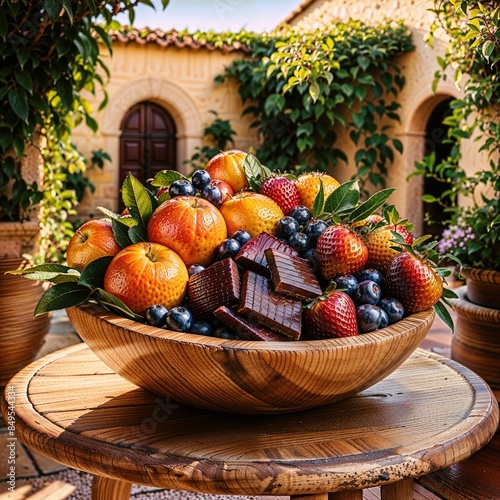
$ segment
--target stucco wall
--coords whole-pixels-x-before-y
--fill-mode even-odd
[[[102,206],[116,211],[118,204],[119,148],[120,126],[123,117],[134,104],[146,100],[158,103],[170,112],[177,125],[177,170],[189,174],[189,167],[184,164],[202,143],[203,128],[212,122],[214,117],[209,111],[216,110],[221,118],[230,120],[233,129],[237,132],[236,147],[246,150],[251,146],[256,146],[256,135],[254,130],[249,130],[250,118],[241,118],[242,105],[235,84],[215,85],[214,80],[234,59],[243,57],[241,52],[228,53],[203,49],[178,48],[173,46],[161,47],[156,44],[145,45],[116,43],[113,47],[113,56],[106,60],[111,76],[106,88],[110,101],[103,111],[97,112],[101,94],[91,99],[99,127],[98,134],[93,134],[85,127],[79,127],[74,134],[74,142],[84,154],[89,155],[92,150],[101,148],[111,155],[112,161],[107,163],[103,171],[93,167],[87,171],[96,188],[95,193],[86,197],[79,208],[79,214],[83,217],[96,215],[95,206]]]
[[[415,50],[400,57],[398,62],[406,79],[406,85],[396,100],[402,105],[399,111],[401,123],[395,125],[392,133],[402,141],[404,147],[403,154],[396,153],[395,161],[390,170],[387,185],[398,189],[389,202],[396,204],[402,216],[411,218],[416,224],[416,233],[420,234],[422,230],[423,207],[419,197],[422,193],[423,180],[418,178],[407,181],[407,175],[413,171],[415,161],[421,160],[424,154],[430,152],[433,140],[441,140],[443,135],[439,129],[430,139],[425,140],[425,127],[432,111],[438,103],[450,97],[459,97],[460,93],[453,82],[451,75],[446,82],[440,82],[436,94],[432,90],[432,83],[435,71],[438,69],[437,56],[443,53],[446,41],[437,34],[434,50],[425,41],[434,16],[429,10],[433,5],[433,0],[401,0],[385,1],[363,0],[316,0],[294,16],[289,24],[310,28],[316,27],[331,20],[346,20],[350,18],[356,19],[372,24],[385,19],[402,20],[411,31]],[[469,140],[462,148],[463,163],[470,172],[480,169],[486,157],[477,153],[477,147]],[[338,139],[348,149],[349,163],[331,172],[343,181],[350,177],[354,172],[353,156],[355,149],[347,135]]]

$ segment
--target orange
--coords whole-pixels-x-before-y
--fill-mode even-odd
[[[121,249],[114,237],[111,222],[107,219],[96,219],[85,222],[74,234],[70,240],[66,253],[66,257],[68,266],[82,271],[89,263],[99,258],[107,256],[115,256]]]
[[[148,242],[140,242],[126,247],[115,256],[107,268],[104,278],[104,290],[117,297],[129,307],[134,313],[143,315],[148,307],[158,304],[164,305],[168,309],[180,305],[185,298],[189,276],[187,269],[181,258],[173,251],[160,244]]]
[[[178,254],[187,266],[194,264],[206,266],[213,261],[216,248],[227,236],[226,224],[220,212],[213,204],[201,198],[192,196],[180,196],[168,200],[163,203],[155,210],[148,223],[147,232],[149,241],[157,242],[170,248]]]
[[[210,159],[205,166],[205,170],[208,171],[211,176],[212,180],[220,180],[226,182],[232,189],[236,193],[249,186],[248,180],[243,167],[244,162],[247,155],[245,152],[235,149],[230,149],[228,150],[222,151]]]
[[[295,181],[295,182],[300,194],[300,203],[305,206],[310,210],[312,210],[317,195],[320,189],[320,178],[323,182],[324,196],[325,201],[341,184],[333,177],[325,173],[319,172],[311,172],[299,175]]]
[[[231,199],[222,204],[219,210],[222,214],[226,222],[228,234],[232,234],[236,231],[240,229],[248,231],[252,237],[264,232],[274,235],[276,234],[278,221],[285,215],[276,202],[264,195],[249,191],[244,191],[237,194]]]

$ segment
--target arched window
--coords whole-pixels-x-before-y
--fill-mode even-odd
[[[160,171],[165,169],[176,170],[176,128],[174,120],[168,112],[157,104],[149,102],[141,102],[129,109],[121,123],[119,185],[120,191],[124,180],[129,173],[145,184]],[[120,198],[120,206],[123,207]]]

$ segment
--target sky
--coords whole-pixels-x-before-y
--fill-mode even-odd
[[[162,10],[161,1],[153,0],[156,10],[141,4],[136,10],[135,27],[140,28],[147,27],[151,29],[159,28],[166,31],[173,29],[180,30],[186,28],[191,32],[199,30],[206,31],[212,29],[216,31],[231,31],[235,32],[245,29],[249,31],[263,32],[272,29],[286,18],[288,14],[299,6],[303,0],[170,0],[169,4],[166,9]],[[128,16],[121,16],[116,19],[122,24],[129,24]]]

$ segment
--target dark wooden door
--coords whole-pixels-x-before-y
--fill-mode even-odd
[[[121,128],[122,132],[120,139],[120,166],[119,187],[120,191],[124,180],[129,173],[145,184],[160,171],[165,169],[176,170],[176,129],[174,120],[168,112],[157,104],[146,102],[142,102],[132,107],[127,113],[122,122]]]

